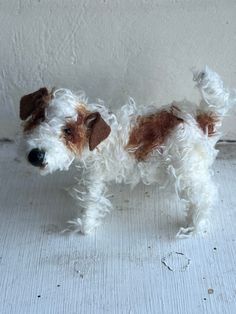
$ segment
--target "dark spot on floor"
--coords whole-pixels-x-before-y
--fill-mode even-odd
[[[0,138],[0,143],[14,143],[14,140],[9,138],[3,137],[4,138]]]
[[[15,162],[20,163],[21,163],[21,160],[19,158],[15,157],[14,160]]]

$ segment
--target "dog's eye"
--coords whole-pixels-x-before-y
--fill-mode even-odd
[[[72,135],[72,131],[71,128],[64,128],[63,130],[64,134],[68,136]]]

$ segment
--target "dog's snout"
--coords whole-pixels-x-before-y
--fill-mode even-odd
[[[28,155],[28,160],[32,165],[36,167],[40,167],[44,165],[43,164],[45,155],[45,152],[42,150],[36,148],[32,150],[31,150],[29,154]]]

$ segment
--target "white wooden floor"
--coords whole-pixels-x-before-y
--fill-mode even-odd
[[[154,187],[139,186],[132,192],[125,186],[115,186],[112,191],[115,209],[102,226],[91,236],[74,235],[70,236],[58,233],[65,227],[65,221],[73,217],[75,212],[74,202],[62,188],[74,183],[73,173],[58,173],[52,176],[42,177],[36,175],[31,167],[24,165],[16,158],[15,144],[2,141],[0,147],[1,206],[0,211],[0,313],[34,314],[55,313],[97,314],[104,313],[131,314],[162,313],[166,314],[173,313],[236,313],[236,170],[236,144],[219,145],[221,152],[215,166],[215,179],[218,183],[220,196],[217,208],[212,219],[212,226],[207,234],[187,240],[178,240],[174,238],[182,219],[180,210],[181,206],[175,198],[166,198],[163,191],[159,191]]]

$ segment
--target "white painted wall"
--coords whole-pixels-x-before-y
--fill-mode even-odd
[[[113,107],[123,104],[127,99],[128,95],[132,95],[138,102],[148,103],[154,101],[161,105],[174,100],[180,100],[185,97],[191,100],[197,100],[197,93],[193,88],[192,77],[189,69],[193,66],[201,67],[206,63],[222,75],[229,86],[236,88],[236,0],[230,0],[121,0],[0,0],[0,116],[0,136],[14,135],[18,122],[18,104],[21,96],[42,86],[61,86],[76,89],[84,89],[91,99],[102,98]],[[235,117],[226,121],[224,128],[228,133],[225,138],[236,138],[236,126]]]

